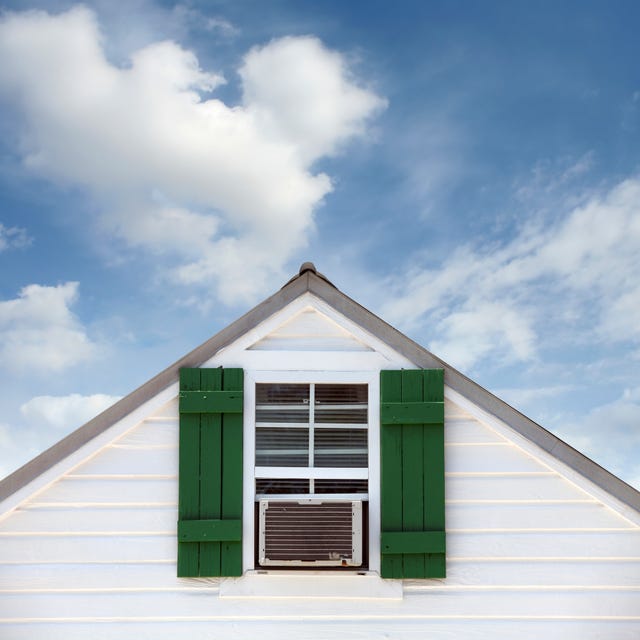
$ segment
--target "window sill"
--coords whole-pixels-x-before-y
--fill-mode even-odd
[[[401,600],[403,596],[402,580],[383,580],[378,574],[371,572],[360,574],[352,573],[302,572],[288,572],[284,571],[260,572],[252,571],[239,578],[226,578],[221,581],[219,594],[220,598],[290,598],[355,599],[386,599]]]

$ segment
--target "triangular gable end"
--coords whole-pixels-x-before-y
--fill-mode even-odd
[[[319,364],[348,371],[364,358],[377,360],[374,366],[384,370],[392,360],[408,368],[444,368],[448,401],[462,401],[466,410],[472,409],[504,425],[525,443],[544,453],[601,493],[612,498],[626,510],[628,506],[637,514],[640,510],[640,493],[411,340],[341,292],[307,262],[298,274],[278,292],[79,429],[0,482],[0,499],[4,513],[117,438],[164,405],[172,407],[178,391],[178,371],[184,367],[215,366],[246,366],[237,359],[249,358],[259,365],[259,358],[267,360],[273,356],[265,347],[281,348],[309,320],[326,329],[323,338],[338,337],[346,344],[359,347],[353,351],[344,351],[338,360],[334,352],[326,351],[326,363]],[[307,351],[298,352],[303,370]]]
[[[275,351],[371,351],[374,350],[311,305],[306,307],[265,336],[247,348],[248,350]]]

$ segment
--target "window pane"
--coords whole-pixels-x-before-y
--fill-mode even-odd
[[[308,466],[309,460],[309,429],[297,428],[256,428],[256,466],[279,466],[302,467]]]
[[[271,423],[307,423],[309,419],[309,384],[256,384],[256,422]]]
[[[367,429],[346,429],[316,428],[314,436],[314,462],[316,467],[356,467],[360,468],[367,467],[368,462],[367,435]]]
[[[256,494],[301,494],[309,492],[309,480],[305,479],[256,479]]]
[[[315,423],[320,424],[367,424],[367,404],[368,396],[366,384],[318,384],[315,388]]]
[[[368,493],[368,480],[358,479],[316,479],[314,481],[315,493],[323,494],[346,493]]]

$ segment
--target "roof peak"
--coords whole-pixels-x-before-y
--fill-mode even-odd
[[[308,261],[302,263],[299,270],[299,275],[301,275],[306,272],[309,271],[314,272],[312,273],[317,274],[317,271],[315,266],[313,262]]]
[[[284,288],[291,283],[297,279],[301,277],[307,273],[311,273],[316,276],[320,278],[333,287],[337,289],[333,283],[323,274],[317,271],[314,263],[310,261],[305,261],[300,266],[298,274],[294,275],[290,280],[288,280],[282,288]]]

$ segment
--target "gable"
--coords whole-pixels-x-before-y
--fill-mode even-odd
[[[292,370],[377,371],[381,369],[400,368],[416,368],[413,363],[390,346],[312,293],[307,292],[294,300],[221,350],[202,365],[209,367],[241,367],[247,370]]]
[[[275,294],[79,429],[0,482],[0,501],[5,512],[59,475],[67,468],[108,442],[115,432],[161,406],[177,393],[178,370],[183,367],[206,366],[238,366],[266,370],[273,367],[275,350],[252,349],[271,334],[276,338],[286,337],[278,334],[278,328],[307,306],[311,297],[316,301],[315,309],[332,321],[337,313],[340,327],[350,335],[346,342],[360,342],[372,351],[316,351],[313,358],[308,358],[309,351],[283,350],[292,369],[341,370],[399,368],[444,368],[447,388],[473,404],[483,413],[509,426],[525,443],[529,443],[565,465],[575,475],[593,484],[601,494],[613,497],[624,508],[640,512],[640,493],[614,476],[429,352],[359,305],[337,289],[308,262],[300,268],[300,273]],[[287,318],[280,313],[288,306],[294,313]],[[346,337],[338,331],[340,339]]]
[[[351,333],[322,313],[312,304],[303,309],[248,347],[247,350],[279,351],[372,351],[372,348],[357,338]]]

